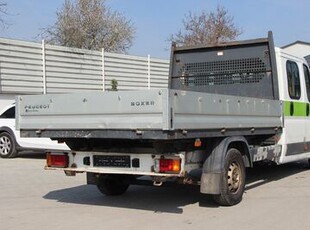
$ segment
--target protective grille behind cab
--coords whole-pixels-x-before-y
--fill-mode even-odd
[[[179,76],[182,85],[187,86],[196,86],[219,85],[242,84],[246,84],[253,83],[251,84],[259,83],[266,75],[267,70],[265,64],[258,58],[249,58],[247,59],[227,60],[219,61],[203,62],[189,63],[185,63],[182,67],[178,72],[178,78]]]
[[[271,66],[276,66],[275,53],[272,38],[269,34],[267,39],[258,39],[239,42],[225,43],[227,44],[216,46],[186,47],[175,47],[173,51],[173,57],[171,63],[170,87],[173,89],[192,91],[239,96],[272,99],[278,98],[278,88],[276,68]]]

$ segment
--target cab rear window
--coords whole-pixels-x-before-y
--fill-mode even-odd
[[[286,65],[287,75],[288,85],[288,89],[289,95],[291,99],[300,99],[301,93],[300,79],[298,66],[295,62],[291,61],[287,61]]]
[[[308,67],[305,65],[303,65],[304,72],[306,85],[306,88],[308,101],[310,101],[310,73]]]

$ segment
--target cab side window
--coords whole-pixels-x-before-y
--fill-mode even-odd
[[[301,93],[300,79],[298,66],[295,62],[291,61],[287,61],[286,65],[287,75],[288,85],[288,89],[289,95],[291,99],[300,99]]]
[[[11,119],[9,118],[14,119],[15,117],[15,106],[7,110],[2,114],[1,114],[0,118],[6,118]]]
[[[305,65],[303,65],[305,79],[306,85],[307,96],[309,103],[310,101],[310,73],[308,67]]]

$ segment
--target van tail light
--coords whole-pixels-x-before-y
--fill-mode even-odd
[[[157,159],[155,163],[155,171],[162,173],[179,173],[181,169],[181,160],[179,159],[169,159],[159,158],[161,159]]]
[[[47,166],[50,167],[64,168],[68,167],[69,161],[68,155],[61,155],[57,154],[47,153]]]

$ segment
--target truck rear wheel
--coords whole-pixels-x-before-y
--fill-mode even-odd
[[[241,201],[244,192],[245,184],[245,167],[242,156],[239,150],[234,148],[230,148],[227,152],[225,159],[224,172],[221,181],[221,194],[217,195],[213,195],[214,200],[219,204],[225,206],[231,206],[237,204]]]
[[[120,195],[126,192],[130,184],[129,185],[129,180],[126,176],[118,175],[101,175],[98,180],[97,188],[98,188],[100,192],[106,195],[111,196]]]

